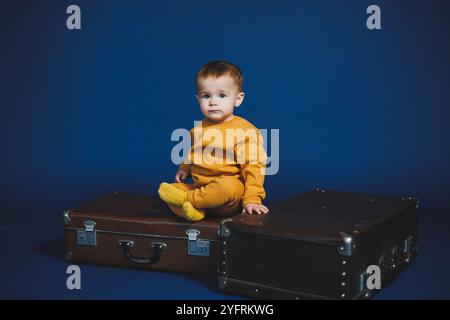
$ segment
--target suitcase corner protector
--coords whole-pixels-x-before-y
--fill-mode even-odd
[[[341,233],[342,243],[339,245],[338,250],[339,254],[343,256],[352,256],[353,252],[353,250],[355,247],[354,238],[350,235],[347,234],[343,232]]]
[[[217,278],[218,282],[218,286],[220,290],[223,290],[227,284],[227,278],[223,276],[218,276]]]
[[[63,220],[63,224],[65,225],[69,224],[71,220],[70,217],[70,212],[73,210],[71,209],[69,210],[63,211],[62,214]]]
[[[71,251],[67,251],[65,254],[65,260],[68,261],[72,261],[73,259],[73,253]]]
[[[225,219],[221,221],[219,225],[219,236],[223,238],[229,237],[231,233],[230,229],[226,226],[226,222],[231,221],[231,219]]]

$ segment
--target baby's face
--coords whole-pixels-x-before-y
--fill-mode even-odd
[[[197,83],[198,87],[198,92],[196,96],[199,103],[202,114],[211,121],[219,123],[228,121],[232,119],[234,108],[239,106],[242,102],[244,97],[244,93],[239,91],[237,86],[234,81],[230,76],[225,75],[217,78],[207,77],[209,78],[199,78]]]

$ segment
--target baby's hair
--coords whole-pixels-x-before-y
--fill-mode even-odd
[[[239,68],[231,63],[227,61],[221,60],[217,60],[215,61],[211,61],[203,65],[198,71],[196,75],[195,81],[196,91],[198,91],[198,78],[204,78],[211,77],[216,78],[220,77],[224,75],[227,75],[233,78],[238,88],[239,92],[243,91],[243,81],[244,79],[243,74]]]

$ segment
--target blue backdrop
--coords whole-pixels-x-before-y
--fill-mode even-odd
[[[280,173],[266,178],[267,203],[317,187],[329,189],[415,197],[421,202],[420,233],[422,243],[436,260],[417,274],[443,272],[450,265],[448,254],[435,248],[449,244],[450,129],[448,125],[450,100],[450,40],[449,36],[450,6],[448,1],[364,1],[271,1],[267,0],[229,1],[84,1],[71,1],[2,1],[0,25],[1,38],[0,87],[1,124],[0,195],[2,237],[9,237],[11,229],[26,222],[31,225],[60,218],[60,211],[78,206],[82,202],[110,191],[122,191],[154,194],[160,182],[173,179],[176,168],[170,161],[170,152],[175,143],[170,141],[171,132],[177,128],[192,128],[194,120],[203,119],[194,98],[193,76],[200,65],[213,59],[226,59],[240,66],[245,75],[246,100],[236,113],[263,129],[280,129]],[[450,280],[422,280],[428,288],[423,297],[450,297]],[[381,7],[381,30],[368,30],[366,8],[373,3]],[[71,3],[81,7],[81,30],[68,30],[66,9]],[[3,282],[0,297],[29,297],[18,287]],[[16,263],[3,265],[5,272],[17,272]],[[24,243],[36,241],[25,237]]]

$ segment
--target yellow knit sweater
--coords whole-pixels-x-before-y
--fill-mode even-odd
[[[190,130],[192,144],[187,156],[180,166],[180,169],[191,173],[194,184],[198,187],[205,185],[218,176],[234,176],[240,179],[246,188],[242,200],[244,206],[248,204],[261,204],[266,195],[263,185],[264,181],[267,154],[264,149],[264,141],[258,129],[243,118],[234,115],[232,120],[218,124],[204,118],[201,124]]]

